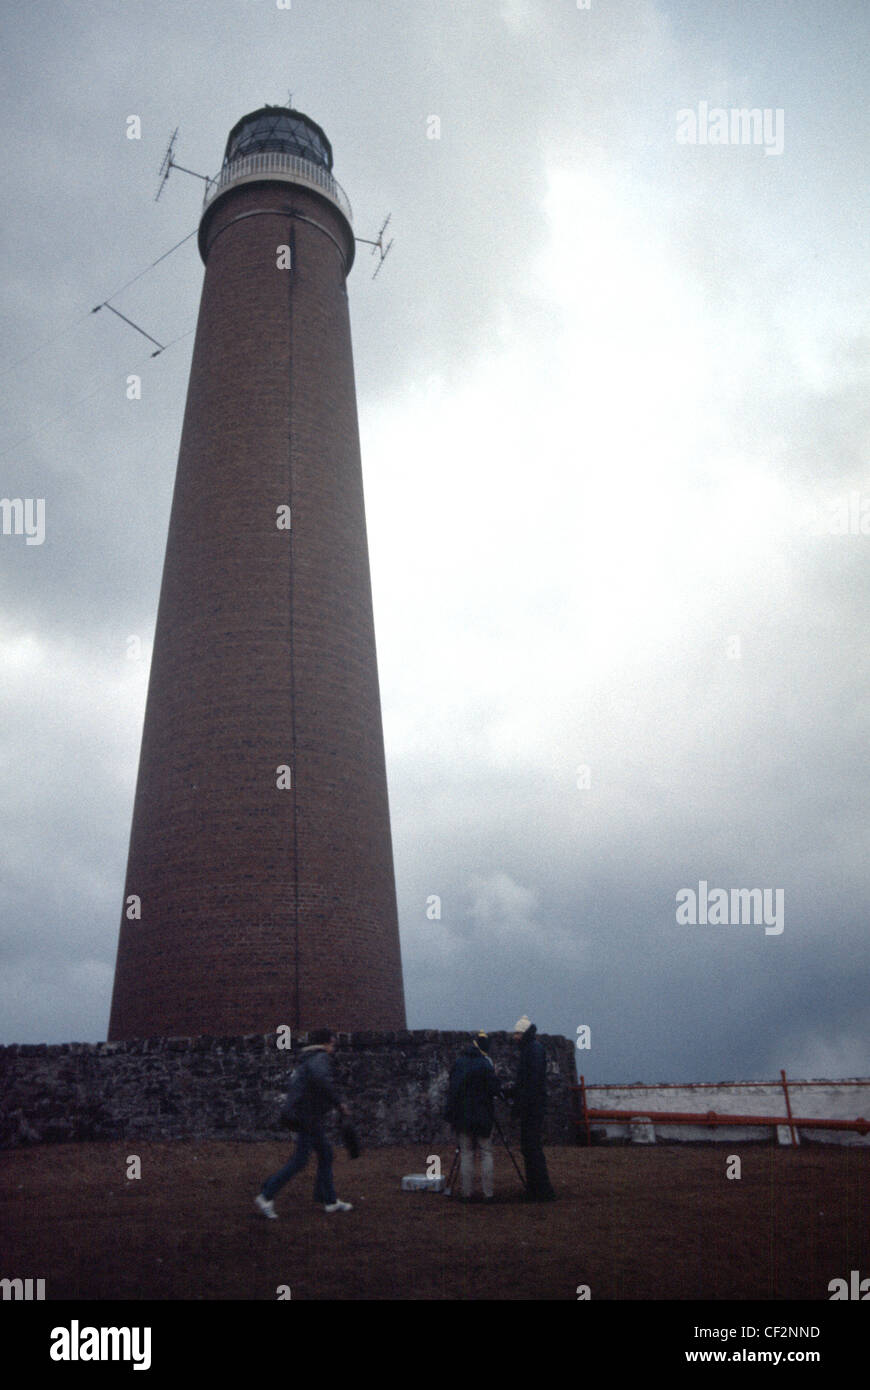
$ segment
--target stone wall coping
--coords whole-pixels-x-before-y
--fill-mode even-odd
[[[258,1034],[228,1037],[220,1037],[207,1035],[184,1038],[152,1038],[117,1041],[24,1044],[18,1043],[0,1045],[0,1061],[17,1057],[35,1057],[131,1055],[142,1055],[153,1052],[218,1051],[222,1050],[260,1052],[275,1050],[279,1052],[293,1052],[310,1044],[310,1034],[303,1032],[293,1035],[291,1046],[278,1048],[276,1034]],[[358,1049],[382,1047],[386,1045],[415,1046],[448,1043],[454,1047],[471,1041],[472,1030],[403,1030],[378,1032],[336,1033],[339,1049]],[[493,1041],[507,1041],[513,1036],[509,1030],[488,1033]],[[563,1035],[538,1033],[538,1038],[544,1043],[552,1040],[565,1041]]]

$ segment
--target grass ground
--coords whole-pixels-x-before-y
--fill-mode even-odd
[[[426,1170],[425,1148],[367,1150],[355,1163],[337,1149],[335,1171],[338,1196],[355,1203],[351,1213],[328,1215],[312,1203],[313,1162],[275,1200],[280,1219],[266,1222],[254,1209],[253,1198],[263,1179],[287,1161],[288,1144],[184,1143],[41,1145],[0,1154],[0,1229],[3,1233],[1,1277],[46,1278],[46,1299],[275,1300],[284,1285],[294,1300],[576,1300],[578,1286],[587,1285],[593,1300],[829,1300],[828,1283],[857,1269],[870,1276],[870,1150],[835,1146],[790,1150],[764,1146],[670,1146],[547,1150],[557,1204],[521,1205],[518,1180],[502,1147],[496,1146],[496,1205],[464,1205],[441,1194],[400,1192],[401,1176]],[[726,1177],[731,1151],[741,1156],[741,1177]],[[129,1154],[141,1159],[141,1178],[127,1178]],[[445,1173],[453,1155],[440,1153]]]

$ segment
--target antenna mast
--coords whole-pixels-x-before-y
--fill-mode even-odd
[[[355,236],[355,240],[362,243],[371,245],[373,249],[371,253],[373,256],[377,250],[380,254],[380,258],[377,266],[373,274],[372,279],[376,278],[386,257],[394,242],[394,238],[391,238],[385,249],[383,243],[383,239],[384,233],[391,219],[391,213],[389,213],[386,218],[380,230],[376,241]]]
[[[170,171],[173,166],[173,147],[178,134],[178,128],[176,128],[172,135],[159,170],[160,181],[157,192],[155,196],[155,201],[159,200],[165,184],[168,179]]]
[[[155,197],[155,201],[159,200],[170,173],[173,168],[203,180],[207,183],[211,183],[211,177],[188,169],[176,162],[173,157],[174,151],[173,147],[178,134],[178,128],[176,128],[171,138],[159,170],[160,183]]]

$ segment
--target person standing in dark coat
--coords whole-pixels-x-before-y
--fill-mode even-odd
[[[543,1045],[538,1041],[536,1026],[524,1015],[514,1026],[513,1038],[519,1049],[519,1058],[515,1085],[513,1091],[513,1112],[520,1120],[520,1144],[526,1171],[526,1188],[525,1199],[529,1201],[554,1201],[556,1196],[550,1182],[542,1145],[543,1129],[546,1106],[546,1056]]]
[[[462,1197],[466,1202],[472,1197],[475,1150],[479,1153],[481,1184],[485,1201],[492,1201],[494,1197],[494,1167],[491,1135],[494,1125],[494,1097],[502,1092],[489,1054],[490,1041],[485,1032],[478,1032],[456,1061],[451,1071],[445,1116],[456,1132],[460,1149],[460,1173]]]

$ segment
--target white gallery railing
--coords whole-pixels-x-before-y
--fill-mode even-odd
[[[275,151],[267,151],[241,157],[224,166],[219,175],[206,183],[204,202],[205,207],[222,191],[235,182],[265,174],[284,175],[295,181],[320,189],[335,202],[351,223],[352,211],[349,200],[341,187],[327,169],[297,156]]]

